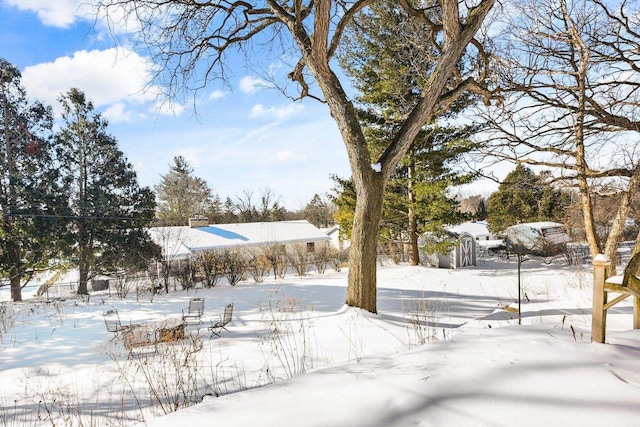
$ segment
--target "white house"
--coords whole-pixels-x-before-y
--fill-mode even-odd
[[[293,221],[223,224],[209,224],[206,218],[195,218],[189,220],[190,226],[154,227],[148,230],[152,240],[162,248],[163,255],[168,258],[187,258],[199,251],[210,251],[230,249],[253,248],[262,247],[276,244],[286,246],[305,245],[309,253],[314,252],[329,245],[330,237],[319,229],[305,220]]]
[[[504,246],[504,241],[497,236],[493,234],[488,230],[488,224],[484,221],[471,221],[450,227],[447,230],[457,234],[467,233],[473,237],[477,244],[479,246],[490,249]]]
[[[350,241],[340,238],[340,230],[339,225],[335,225],[328,228],[320,229],[324,232],[331,238],[330,245],[334,248],[340,250],[348,249],[350,246]]]

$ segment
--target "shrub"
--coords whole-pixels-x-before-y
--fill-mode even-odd
[[[302,244],[297,244],[293,246],[293,249],[289,256],[290,263],[293,268],[299,276],[305,276],[308,270],[310,261],[309,252],[308,254],[306,245]]]
[[[202,252],[198,252],[194,257],[193,261],[197,274],[201,277],[205,287],[210,288],[214,287],[222,276],[224,275],[224,269],[219,256],[213,251],[206,251]]]
[[[230,285],[234,286],[245,277],[247,267],[247,262],[244,256],[240,253],[236,251],[225,251],[220,254],[220,261],[225,275]]]

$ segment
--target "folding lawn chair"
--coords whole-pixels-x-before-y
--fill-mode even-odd
[[[218,321],[214,323],[212,320],[211,326],[207,329],[211,331],[211,339],[215,335],[220,337],[222,330],[229,332],[225,325],[230,323],[232,319],[233,308],[234,304],[233,303],[226,305],[222,318]]]
[[[204,298],[191,298],[189,302],[188,308],[182,310],[182,320],[186,322],[188,318],[189,319],[197,319],[199,323],[202,323],[201,317],[204,311]]]

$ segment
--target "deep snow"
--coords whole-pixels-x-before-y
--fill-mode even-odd
[[[449,270],[386,264],[378,269],[378,315],[344,306],[346,271],[299,277],[293,275],[259,284],[246,281],[233,288],[223,282],[214,288],[139,298],[131,294],[124,301],[100,292],[86,302],[72,298],[59,302],[31,301],[0,305],[0,405],[0,425],[124,425],[141,421],[150,426],[198,425],[255,426],[439,426],[640,425],[640,330],[632,330],[632,305],[626,301],[609,310],[606,344],[590,343],[592,278],[591,266],[546,265],[536,260],[525,261],[522,272],[522,325],[517,321],[517,271],[515,261],[487,259],[473,268]],[[128,361],[126,351],[104,327],[102,312],[117,307],[123,322],[151,322],[179,318],[190,297],[205,297],[205,323],[192,322],[187,328],[190,337],[179,344],[159,344],[158,354],[143,354]],[[220,338],[210,338],[206,327],[222,313],[225,304],[234,302],[234,320]],[[195,404],[172,414],[172,398],[181,394]],[[1,289],[0,298],[7,298],[8,289]]]

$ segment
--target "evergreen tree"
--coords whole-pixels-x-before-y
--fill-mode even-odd
[[[305,207],[303,210],[303,217],[312,224],[318,227],[328,227],[334,223],[332,216],[333,208],[317,194],[315,194],[310,202]]]
[[[188,225],[188,220],[198,215],[207,215],[211,214],[212,192],[204,179],[193,176],[194,169],[183,156],[176,156],[168,174],[162,176],[161,182],[155,186],[158,205],[157,216],[161,223],[168,226],[177,225]]]
[[[514,171],[510,172],[500,185],[497,191],[490,195],[487,202],[487,220],[489,229],[494,233],[499,233],[508,227],[515,224],[548,220],[562,222],[564,215],[564,210],[570,201],[569,195],[551,186],[545,182],[544,176],[535,174],[531,169],[519,163]]]
[[[418,99],[434,64],[429,58],[437,56],[436,46],[422,42],[430,37],[430,28],[410,19],[395,1],[386,1],[370,5],[371,13],[362,15],[350,32],[351,42],[340,56],[341,62],[359,92],[357,99],[360,107],[359,114],[371,152],[379,156],[400,128]],[[458,223],[467,218],[458,211],[458,202],[448,195],[450,187],[470,182],[472,175],[456,171],[454,167],[462,155],[474,147],[468,137],[475,129],[471,127],[440,127],[432,119],[430,123],[425,123],[388,182],[385,195],[380,239],[393,243],[403,243],[408,236],[410,264],[418,265],[418,235],[426,232],[443,233],[446,225]],[[452,116],[468,105],[474,99],[462,96],[449,106],[448,117]],[[464,59],[460,66],[464,68]]]
[[[57,255],[58,247],[54,237],[60,234],[60,209],[64,204],[62,193],[56,186],[56,171],[52,157],[51,137],[52,117],[51,109],[37,102],[30,104],[26,98],[26,93],[20,82],[21,74],[14,66],[0,58],[0,211],[2,215],[0,227],[0,274],[9,279],[13,301],[22,301],[22,288],[36,270],[48,267],[51,260]]]
[[[230,197],[227,197],[224,203],[223,208],[223,219],[222,223],[226,223],[230,224],[239,222],[234,202]]]
[[[153,221],[155,210],[154,196],[151,189],[139,187],[135,171],[118,148],[116,140],[107,133],[107,123],[94,109],[92,104],[79,89],[72,89],[60,99],[63,109],[63,127],[56,136],[56,148],[65,192],[69,195],[69,206],[70,216],[67,233],[67,251],[73,263],[79,270],[79,294],[87,294],[87,283],[95,274],[112,271],[125,265],[143,267],[150,258],[158,255],[158,248],[151,241],[145,229]]]
[[[212,199],[207,211],[206,215],[209,220],[210,224],[215,224],[226,223],[225,216],[224,207],[221,199],[219,195],[215,194]]]
[[[339,226],[339,236],[341,240],[350,240],[356,204],[356,194],[352,179],[344,179],[334,175],[331,177],[334,182],[334,186],[329,197],[336,207],[336,211],[333,216],[335,221]]]

